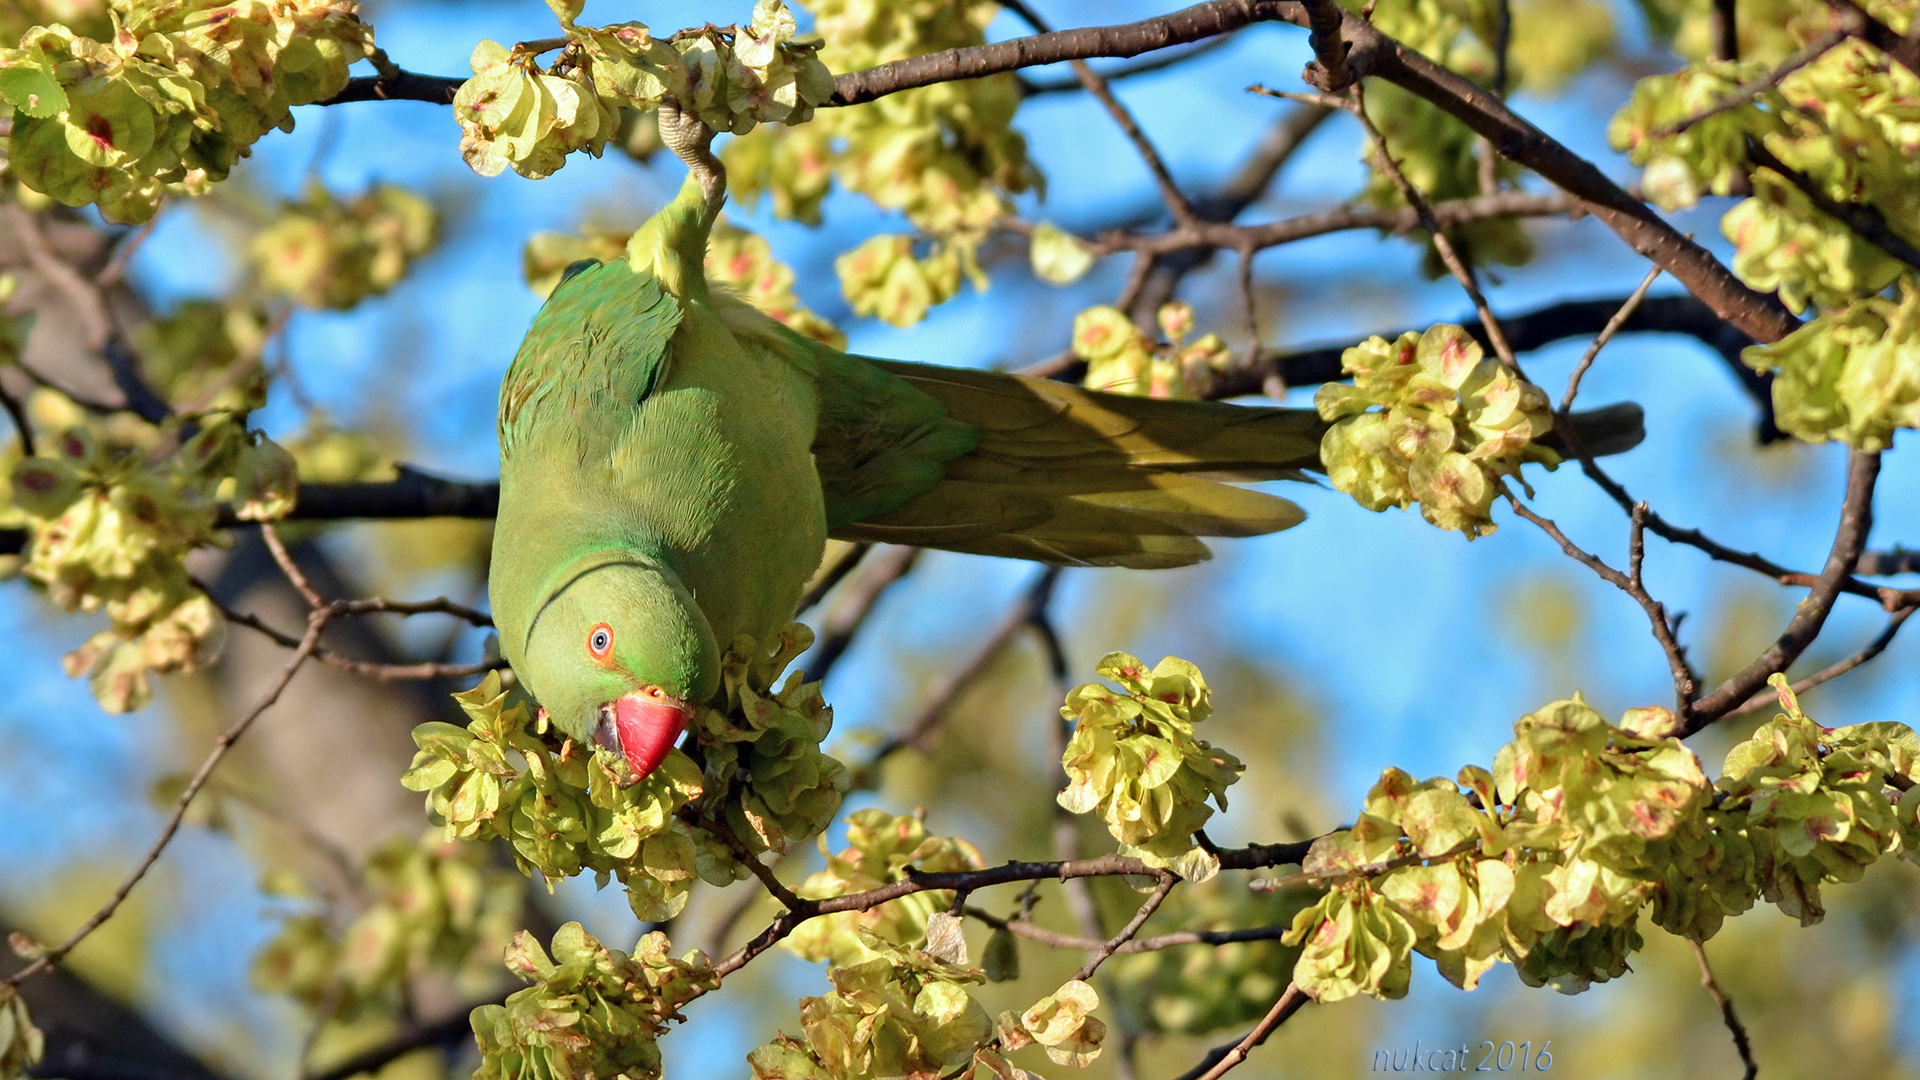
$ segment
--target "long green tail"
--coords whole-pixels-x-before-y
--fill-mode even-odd
[[[1278,532],[1304,520],[1302,510],[1287,499],[1235,485],[1277,479],[1304,480],[1306,471],[1320,471],[1319,444],[1328,426],[1313,410],[1120,396],[1012,374],[873,360],[874,364],[939,402],[949,418],[980,430],[974,449],[946,462],[941,481],[896,510],[835,527],[837,538],[898,543],[1067,565],[1161,568],[1192,564],[1211,556],[1203,537],[1242,537]],[[1575,416],[1575,426],[1593,453],[1618,453],[1642,437],[1640,410],[1629,403]]]

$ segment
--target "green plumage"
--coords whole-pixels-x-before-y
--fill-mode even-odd
[[[1234,483],[1295,477],[1317,465],[1323,422],[1311,411],[1116,396],[1021,376],[852,357],[800,336],[705,281],[701,267],[715,207],[692,177],[680,195],[633,237],[628,259],[591,267],[562,281],[536,318],[501,388],[501,495],[490,588],[503,654],[564,732],[585,740],[608,702],[648,686],[684,701],[705,701],[718,687],[718,657],[739,634],[766,641],[789,620],[829,535],[1077,565],[1151,568],[1184,565],[1209,556],[1203,537],[1256,535],[1291,527],[1304,516],[1291,502]],[[603,624],[612,635],[611,656],[590,656],[583,643]]]

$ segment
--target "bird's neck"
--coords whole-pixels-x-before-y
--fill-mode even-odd
[[[703,270],[710,230],[717,212],[717,206],[709,201],[702,186],[690,175],[676,198],[647,221],[628,241],[628,257],[634,272],[650,272],[657,276],[667,291],[683,300],[706,301],[709,294]]]

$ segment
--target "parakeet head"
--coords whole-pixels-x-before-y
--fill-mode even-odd
[[[590,740],[624,755],[637,779],[650,774],[671,749],[691,720],[694,707],[716,692],[719,680],[718,651],[706,621],[671,570],[641,556],[609,550],[577,561],[555,576],[530,617],[522,643],[503,642],[503,651],[524,684],[559,731],[581,743]]]

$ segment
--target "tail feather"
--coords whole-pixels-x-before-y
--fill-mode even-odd
[[[933,485],[892,510],[836,524],[831,534],[842,539],[897,543],[1067,565],[1161,568],[1192,564],[1211,557],[1204,537],[1251,537],[1290,528],[1306,516],[1295,504],[1273,495],[1233,485],[1272,480],[1307,480],[1309,472],[1322,472],[1318,446],[1328,426],[1313,410],[1120,396],[1013,374],[870,359],[873,365],[937,402],[947,419],[978,433],[970,449],[924,467],[941,471]],[[1640,409],[1627,403],[1573,416],[1573,426],[1594,454],[1619,453],[1643,437]]]
[[[1317,467],[1322,422],[1309,411],[1124,397],[1016,375],[875,360],[876,365],[938,401],[948,416],[979,430],[973,450],[946,462],[943,479],[930,490],[888,513],[839,526],[835,536],[925,546],[1060,564],[1152,568],[1186,565],[1210,556],[1200,537],[1261,535],[1296,525],[1305,515],[1289,501],[1229,483],[1304,478],[1302,470]]]

